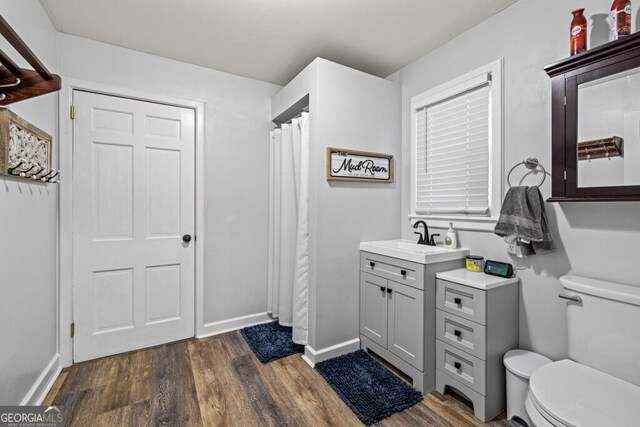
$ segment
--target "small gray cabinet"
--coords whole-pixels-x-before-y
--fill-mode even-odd
[[[505,279],[487,275],[483,273],[468,272],[465,268],[436,274],[436,390],[444,395],[448,386],[465,395],[473,404],[475,416],[484,422],[492,419],[505,409],[505,372],[502,361],[504,353],[518,346],[519,308],[519,290],[517,278]]]
[[[463,263],[462,259],[426,265],[362,251],[361,255],[360,282],[360,334],[361,348],[368,349],[387,361],[412,379],[414,388],[424,393],[433,390],[435,386],[435,335],[435,272],[460,267]]]

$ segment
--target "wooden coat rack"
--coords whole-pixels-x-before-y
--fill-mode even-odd
[[[19,101],[61,90],[61,78],[57,75],[51,73],[0,14],[0,33],[27,62],[34,70],[20,68],[5,52],[0,49],[0,64],[4,65],[0,69],[0,105],[7,105]]]

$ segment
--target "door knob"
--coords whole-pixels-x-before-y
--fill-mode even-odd
[[[391,288],[387,288],[387,293],[391,294],[393,291]]]
[[[192,238],[191,235],[187,234],[185,234],[182,238],[183,242],[188,243],[190,242]]]

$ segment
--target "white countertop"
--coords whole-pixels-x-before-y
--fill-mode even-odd
[[[448,249],[441,246],[430,246],[422,244],[418,244],[413,241],[399,239],[399,240],[364,242],[360,242],[360,250],[363,251],[423,264],[430,264],[454,260],[464,258],[471,252],[466,248]]]
[[[509,278],[505,278],[489,275],[482,272],[473,272],[464,268],[436,273],[436,277],[440,279],[468,286],[483,290],[487,290],[519,282],[519,278],[516,276]]]

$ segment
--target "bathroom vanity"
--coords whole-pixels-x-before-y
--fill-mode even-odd
[[[461,269],[436,274],[436,390],[444,394],[447,387],[451,387],[468,398],[473,404],[475,416],[484,422],[489,421],[505,409],[505,369],[503,365],[503,355],[508,351],[518,347],[519,321],[519,289],[517,277],[503,278]]]
[[[470,252],[466,249],[450,249],[416,244],[410,241],[394,240],[394,241],[366,242],[360,243],[360,346],[380,356],[412,379],[414,388],[423,393],[427,393],[435,388],[435,367],[436,273],[463,267],[465,257]]]

